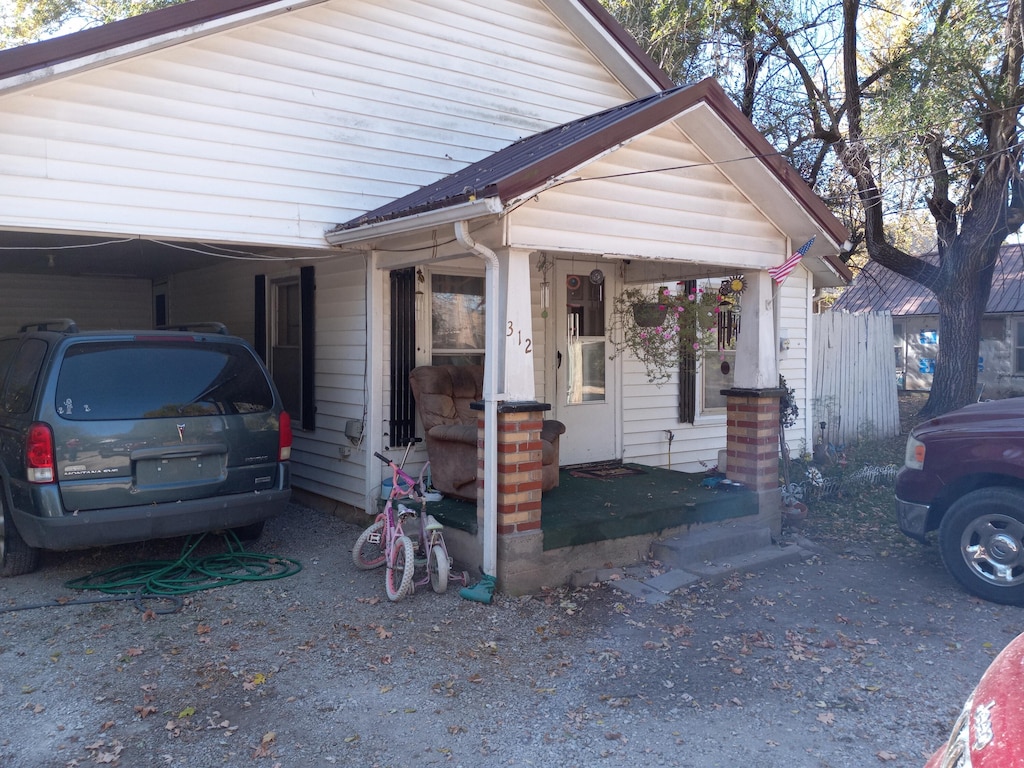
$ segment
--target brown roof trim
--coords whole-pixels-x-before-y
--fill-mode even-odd
[[[279,0],[192,0],[183,4],[171,6],[100,26],[26,45],[0,51],[0,79],[54,66],[80,58],[101,53],[200,24],[274,3]]]
[[[671,89],[677,85],[669,76],[639,45],[635,39],[606,9],[599,0],[577,0],[580,4],[641,67],[658,85],[663,90]]]

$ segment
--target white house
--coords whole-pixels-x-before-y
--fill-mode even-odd
[[[851,275],[838,257],[847,232],[712,81],[676,88],[595,0],[195,0],[138,17],[0,53],[0,332],[42,316],[71,316],[83,327],[133,327],[216,319],[251,341],[266,358],[294,416],[293,486],[328,503],[369,510],[377,498],[382,469],[371,454],[403,443],[415,428],[404,374],[410,365],[450,359],[488,359],[487,402],[537,400],[568,427],[561,441],[561,464],[616,458],[685,470],[716,462],[728,436],[722,387],[773,388],[781,371],[809,415],[811,298],[817,288],[846,284]],[[707,364],[691,379],[655,388],[635,360],[609,357],[603,329],[565,331],[584,312],[603,319],[622,286],[732,277],[747,279],[735,381]],[[484,301],[489,324],[454,340],[431,333],[431,320],[454,296],[465,306]],[[588,397],[574,398],[566,375],[570,341],[587,349]],[[766,273],[813,236],[815,244],[780,289]],[[495,505],[494,477],[487,477],[483,506]],[[814,442],[808,420],[789,432]],[[392,299],[415,312],[411,322]]]

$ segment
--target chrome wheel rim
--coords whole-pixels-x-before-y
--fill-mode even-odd
[[[1013,517],[997,514],[982,516],[972,521],[965,529],[961,538],[961,552],[970,572],[984,582],[1001,587],[1013,587],[1024,583],[1024,524]]]

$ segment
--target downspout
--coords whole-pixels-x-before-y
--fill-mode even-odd
[[[483,569],[485,574],[496,577],[497,544],[497,405],[499,398],[498,369],[499,342],[501,337],[498,257],[492,250],[476,242],[469,233],[467,221],[462,220],[454,223],[454,232],[458,242],[485,261],[486,279],[485,295],[486,311],[484,375],[483,384],[484,420],[484,511]]]

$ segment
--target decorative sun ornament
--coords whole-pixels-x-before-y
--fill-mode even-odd
[[[727,288],[728,294],[735,295],[741,294],[747,287],[745,277],[741,275],[735,275],[724,281],[723,286]]]

